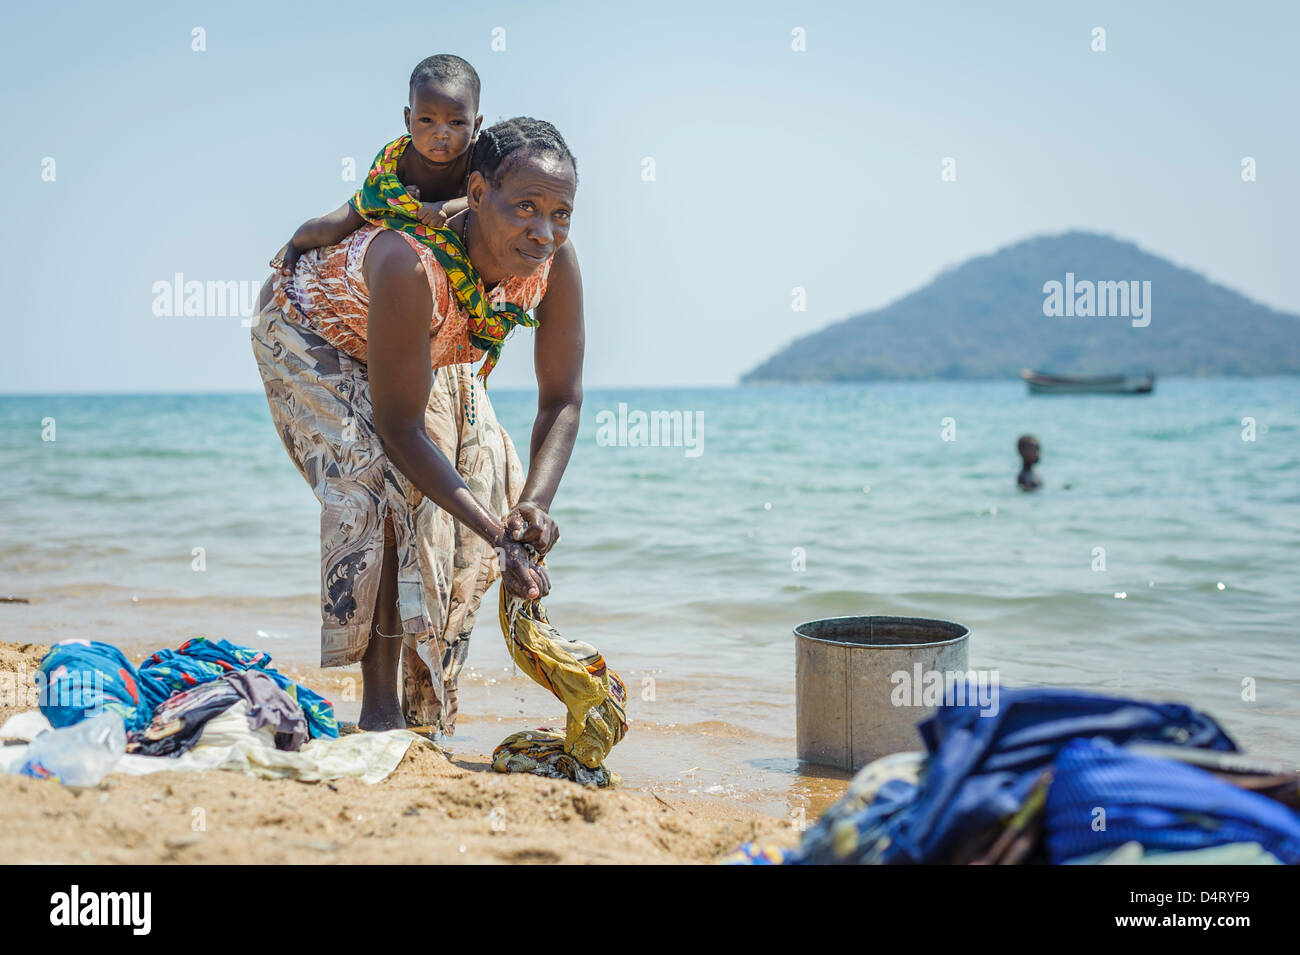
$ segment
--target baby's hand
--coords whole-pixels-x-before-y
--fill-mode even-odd
[[[274,269],[286,276],[293,274],[296,262],[300,256],[300,252],[295,248],[291,239],[273,258],[269,264]]]
[[[434,202],[428,203],[420,202],[420,209],[417,216],[422,224],[430,228],[446,228],[447,217],[443,212],[444,202]],[[413,199],[420,201],[421,193],[417,185],[412,184],[405,186],[407,194]]]
[[[444,212],[445,202],[437,202],[431,203],[421,202],[418,217],[423,224],[430,228],[445,228],[448,220]]]

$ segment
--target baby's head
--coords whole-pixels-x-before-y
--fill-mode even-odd
[[[1024,435],[1018,439],[1017,449],[1025,466],[1032,466],[1038,462],[1040,455],[1040,448],[1038,440],[1033,435]]]
[[[417,153],[432,164],[448,164],[457,160],[468,151],[482,121],[478,112],[480,89],[479,77],[474,69],[465,59],[449,54],[439,54],[425,59],[416,66],[410,77],[409,104],[404,110],[405,124]]]

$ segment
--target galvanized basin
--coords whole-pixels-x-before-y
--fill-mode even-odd
[[[908,682],[919,672],[963,673],[967,670],[969,630],[951,621],[879,615],[840,617],[802,623],[794,629],[796,645],[797,754],[801,760],[853,771],[884,755],[920,749],[923,743],[915,727],[933,712],[934,706],[916,705],[911,695],[897,691],[905,682],[893,675],[906,672]],[[895,705],[900,696],[907,702]]]

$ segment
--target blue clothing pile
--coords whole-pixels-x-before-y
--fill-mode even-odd
[[[338,736],[338,726],[331,704],[317,693],[290,680],[271,666],[271,654],[234,644],[227,640],[211,641],[203,637],[194,637],[175,650],[166,649],[156,652],[141,665],[142,693],[151,706],[155,707],[176,692],[187,690],[231,672],[256,669],[265,673],[301,707],[306,718],[310,734],[313,738]]]
[[[1133,742],[1236,753],[1237,746],[1211,717],[1185,706],[1109,697],[1072,690],[1003,688],[993,716],[977,705],[943,706],[919,728],[927,752],[919,774],[883,773],[877,764],[863,768],[842,799],[805,833],[799,848],[780,852],[746,844],[725,861],[743,864],[922,864],[977,860],[1062,861],[1134,840],[1152,849],[1196,848],[1254,841],[1284,861],[1300,861],[1300,817],[1284,804],[1220,780],[1209,772],[1168,759],[1130,754],[1123,746]],[[1033,851],[1004,852],[1016,836]],[[1104,809],[1104,830],[1097,830],[1098,807]]]
[[[236,672],[255,671],[265,674],[301,708],[311,737],[338,737],[338,726],[331,703],[313,691],[288,679],[271,666],[271,655],[222,640],[215,642],[196,636],[176,650],[165,649],[152,655],[138,670],[112,645],[81,639],[65,640],[54,645],[39,664],[38,679],[45,680],[39,708],[55,729],[75,724],[103,708],[122,716],[129,737],[140,734],[150,723],[157,708],[177,694]]]
[[[1051,860],[1058,863],[1132,842],[1141,843],[1146,850],[1185,851],[1236,843],[1255,843],[1287,865],[1300,864],[1300,815],[1273,799],[1240,788],[1205,771],[1172,760],[1133,754],[1104,740],[1075,740],[1062,750],[1056,762],[1054,777],[1046,802],[1045,831]]]

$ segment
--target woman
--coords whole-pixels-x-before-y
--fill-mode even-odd
[[[274,421],[288,453],[322,504],[322,667],[361,662],[364,686],[359,728],[375,731],[414,724],[454,733],[457,704],[456,684],[482,594],[498,575],[510,593],[534,600],[550,591],[547,575],[522,550],[525,542],[544,555],[560,535],[548,511],[571,454],[579,423],[584,339],[581,282],[576,256],[566,241],[577,179],[575,162],[560,134],[549,123],[521,118],[497,124],[480,134],[467,188],[468,210],[448,221],[468,257],[456,266],[481,278],[490,304],[536,310],[535,362],[539,396],[526,481],[509,435],[500,426],[473,363],[484,355],[467,334],[472,321],[447,270],[424,242],[402,232],[364,226],[341,243],[303,255],[291,276],[273,276],[266,285],[251,338]],[[397,692],[400,659],[402,700]]]

